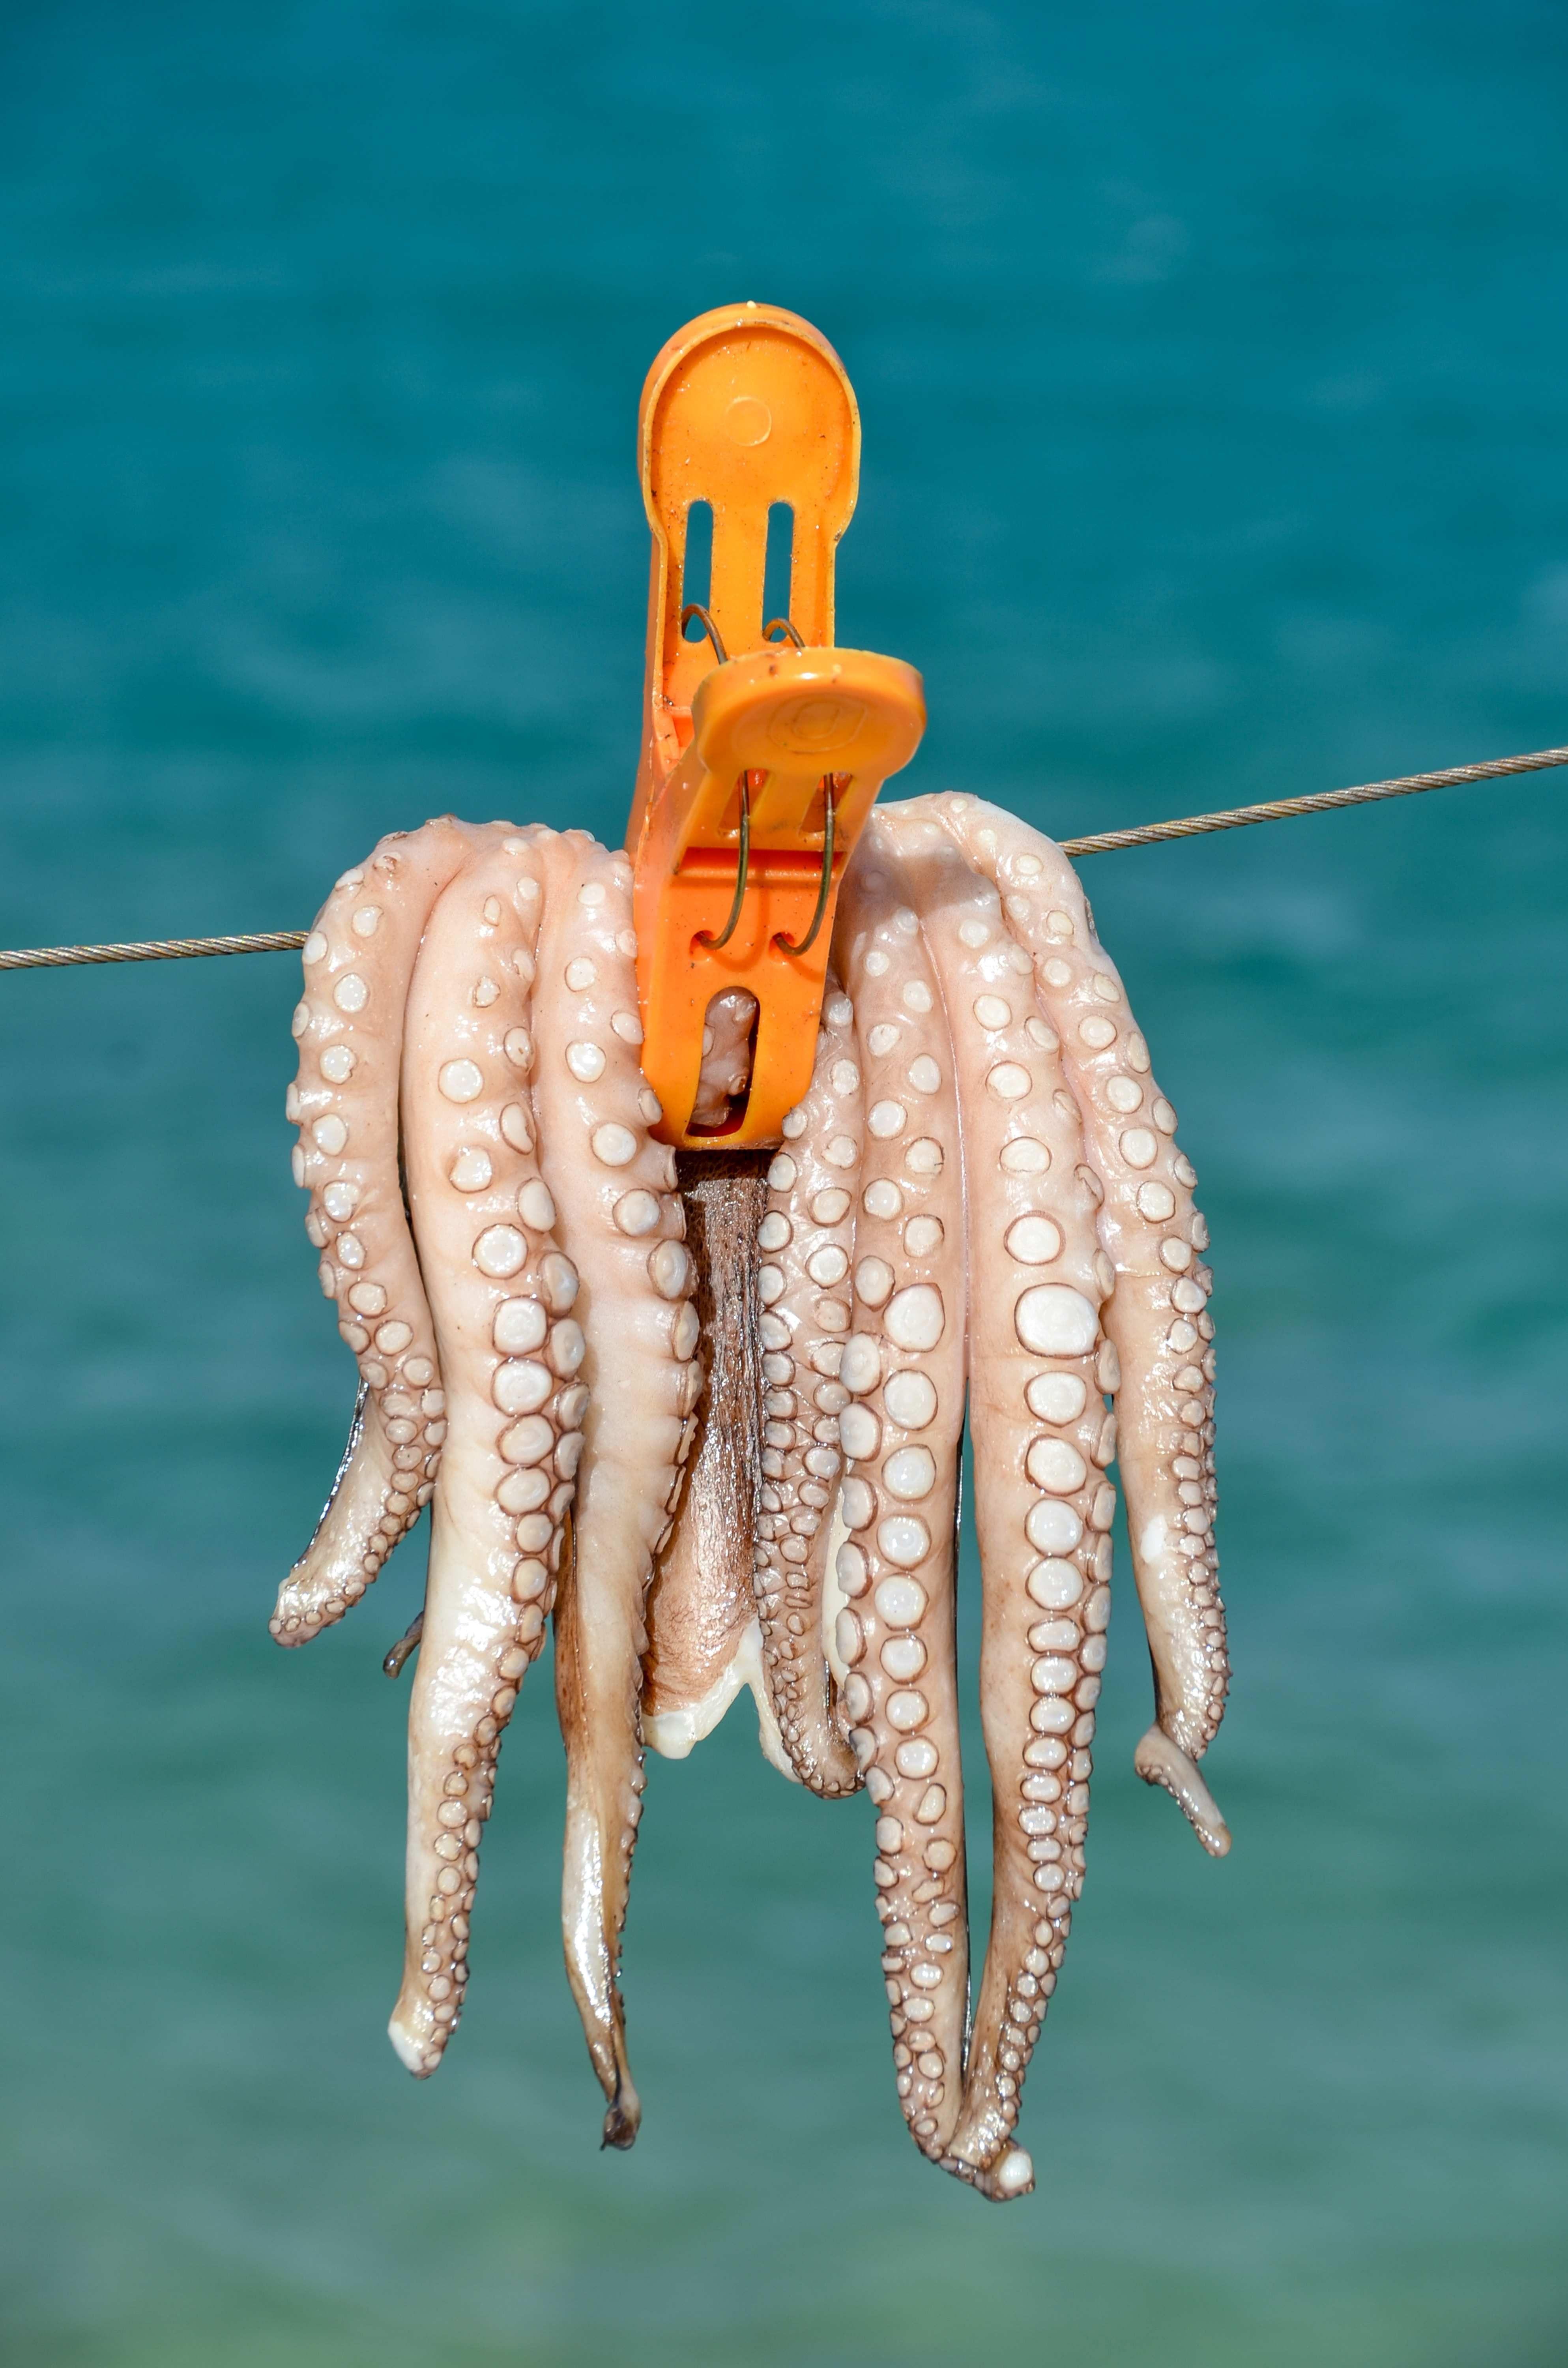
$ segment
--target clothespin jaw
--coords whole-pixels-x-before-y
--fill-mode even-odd
[[[632,859],[644,1069],[665,1110],[664,1139],[692,1149],[768,1144],[810,1084],[837,885],[881,783],[913,757],[926,723],[920,676],[898,659],[834,647],[834,552],[855,506],[859,418],[842,363],[811,324],[779,309],[747,303],[704,314],[669,341],[649,372],[640,412],[641,473],[653,537],[644,746],[627,845]],[[712,997],[733,986],[750,991],[758,1005],[748,1097],[717,1129],[692,1129],[706,1015]],[[788,645],[767,638],[763,602],[769,509],[781,503],[793,511]],[[691,506],[711,506],[712,551],[699,643],[681,630],[689,609],[687,551]]]

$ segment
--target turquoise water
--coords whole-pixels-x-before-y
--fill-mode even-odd
[[[410,2084],[383,2040],[399,1954],[403,1700],[376,1666],[419,1597],[415,1557],[307,1655],[277,1654],[265,1618],[332,1473],[351,1393],[287,1177],[290,958],[0,981],[0,1372],[6,1457],[0,2356],[17,2368],[474,2368],[1074,2360],[1114,2368],[1546,2368],[1567,2358],[1562,1776],[1568,791],[1552,775],[1085,866],[1204,1183],[1220,1276],[1222,1530],[1236,1691],[1210,1766],[1237,1847],[1215,1866],[1129,1769],[1148,1687],[1132,1615],[1114,1630],[1086,1898],[1028,2099],[1041,2193],[997,2212],[917,2163],[892,2098],[862,1804],[828,1810],[785,1788],[736,1718],[690,1763],[654,1767],[626,1972],[645,2133],[632,2157],[607,2157],[555,1930],[562,1762],[544,1684],[511,1730],[486,1860],[472,2009],[437,2081]],[[1064,834],[1568,739],[1564,43],[1562,12],[1513,0],[1437,6],[694,6],[51,5],[1,23],[0,943],[297,925],[379,833],[445,807],[620,831],[635,757],[646,554],[631,438],[642,371],[683,318],[737,294],[795,305],[839,344],[865,414],[864,498],[841,561],[840,632],[924,667],[933,723],[909,787],[970,786]]]

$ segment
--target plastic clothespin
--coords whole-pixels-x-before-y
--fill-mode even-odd
[[[664,1108],[663,1139],[686,1148],[731,1148],[770,1144],[810,1085],[838,883],[881,783],[912,758],[926,723],[921,677],[896,658],[834,647],[834,557],[858,494],[859,421],[853,393],[838,356],[810,324],[781,309],[749,302],[699,315],[667,342],[647,375],[638,416],[642,482],[653,538],[644,745],[627,842],[633,866],[644,1070]],[[749,990],[758,1004],[748,1095],[718,1129],[690,1128],[710,1001],[730,987]],[[789,618],[770,621],[763,614],[768,510],[781,503],[793,509]],[[695,502],[711,506],[712,541],[700,642],[686,640],[687,525]]]

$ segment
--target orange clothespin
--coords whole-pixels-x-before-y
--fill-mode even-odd
[[[644,384],[639,423],[642,483],[653,536],[644,746],[627,842],[633,865],[644,1069],[665,1109],[664,1139],[689,1148],[768,1144],[810,1084],[838,882],[882,781],[911,760],[925,725],[921,677],[898,659],[834,646],[834,561],[857,495],[859,429],[855,398],[838,357],[811,324],[781,309],[751,303],[720,308],[686,325],[659,353]],[[758,1006],[748,1095],[719,1128],[691,1130],[707,1010],[726,988],[749,989]],[[794,513],[788,618],[766,619],[763,605],[769,509],[783,503]],[[693,503],[711,506],[711,564],[707,586],[687,585],[687,534]],[[700,643],[684,638],[691,617],[703,625]]]

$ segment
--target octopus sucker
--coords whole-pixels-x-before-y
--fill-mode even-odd
[[[639,1705],[646,1636],[644,1608],[658,1549],[669,1539],[682,1466],[695,1434],[699,1329],[673,1154],[649,1133],[662,1113],[615,1014],[637,1009],[629,863],[574,832],[551,849],[549,893],[539,945],[541,978],[534,1094],[546,1178],[559,1210],[562,1244],[582,1287],[572,1350],[557,1360],[582,1422],[555,1452],[562,1485],[578,1478],[573,1550],[557,1613],[557,1698],[568,1762],[563,1927],[568,1971],[607,2105],[605,2144],[623,2147],[634,2142],[641,2111],[628,2064],[617,1969],[644,1781]]]
[[[643,1067],[630,863],[580,833],[439,821],[384,845],[338,884],[305,949],[295,1172],[312,1192],[308,1227],[359,1373],[350,1445],[322,1527],[281,1593],[273,1634],[301,1643],[355,1601],[428,1501],[433,1527],[426,1611],[387,1664],[420,1652],[410,1712],[406,1954],[392,2039],[411,2071],[434,2071],[461,2011],[479,1857],[501,1737],[551,1615],[568,1778],[562,1914],[566,1964],[605,2102],[604,2143],[630,2146],[641,2112],[628,2061],[619,1964],[648,1746],[684,1758],[749,1688],[766,1755],[812,1794],[871,1797],[876,1896],[899,2106],[922,2153],[991,2200],[1024,2195],[1035,2170],[1017,2135],[1023,2088],[1083,1886],[1089,1776],[1110,1604],[1113,1465],[1121,1474],[1156,1695],[1136,1771],[1170,1793],[1216,1856],[1231,1839],[1199,1767],[1223,1715],[1228,1664],[1217,1580],[1208,1235],[1146,1049],[1070,866],[1052,843],[978,800],[943,795],[876,808],[844,873],[808,1087],[771,1146],[731,1149],[762,1032],[750,992],[728,987],[709,1006],[697,1099],[709,1147],[673,1152]],[[955,1641],[958,1489],[967,1413],[981,1564],[980,1713],[993,1790],[993,1909],[972,2001]]]

